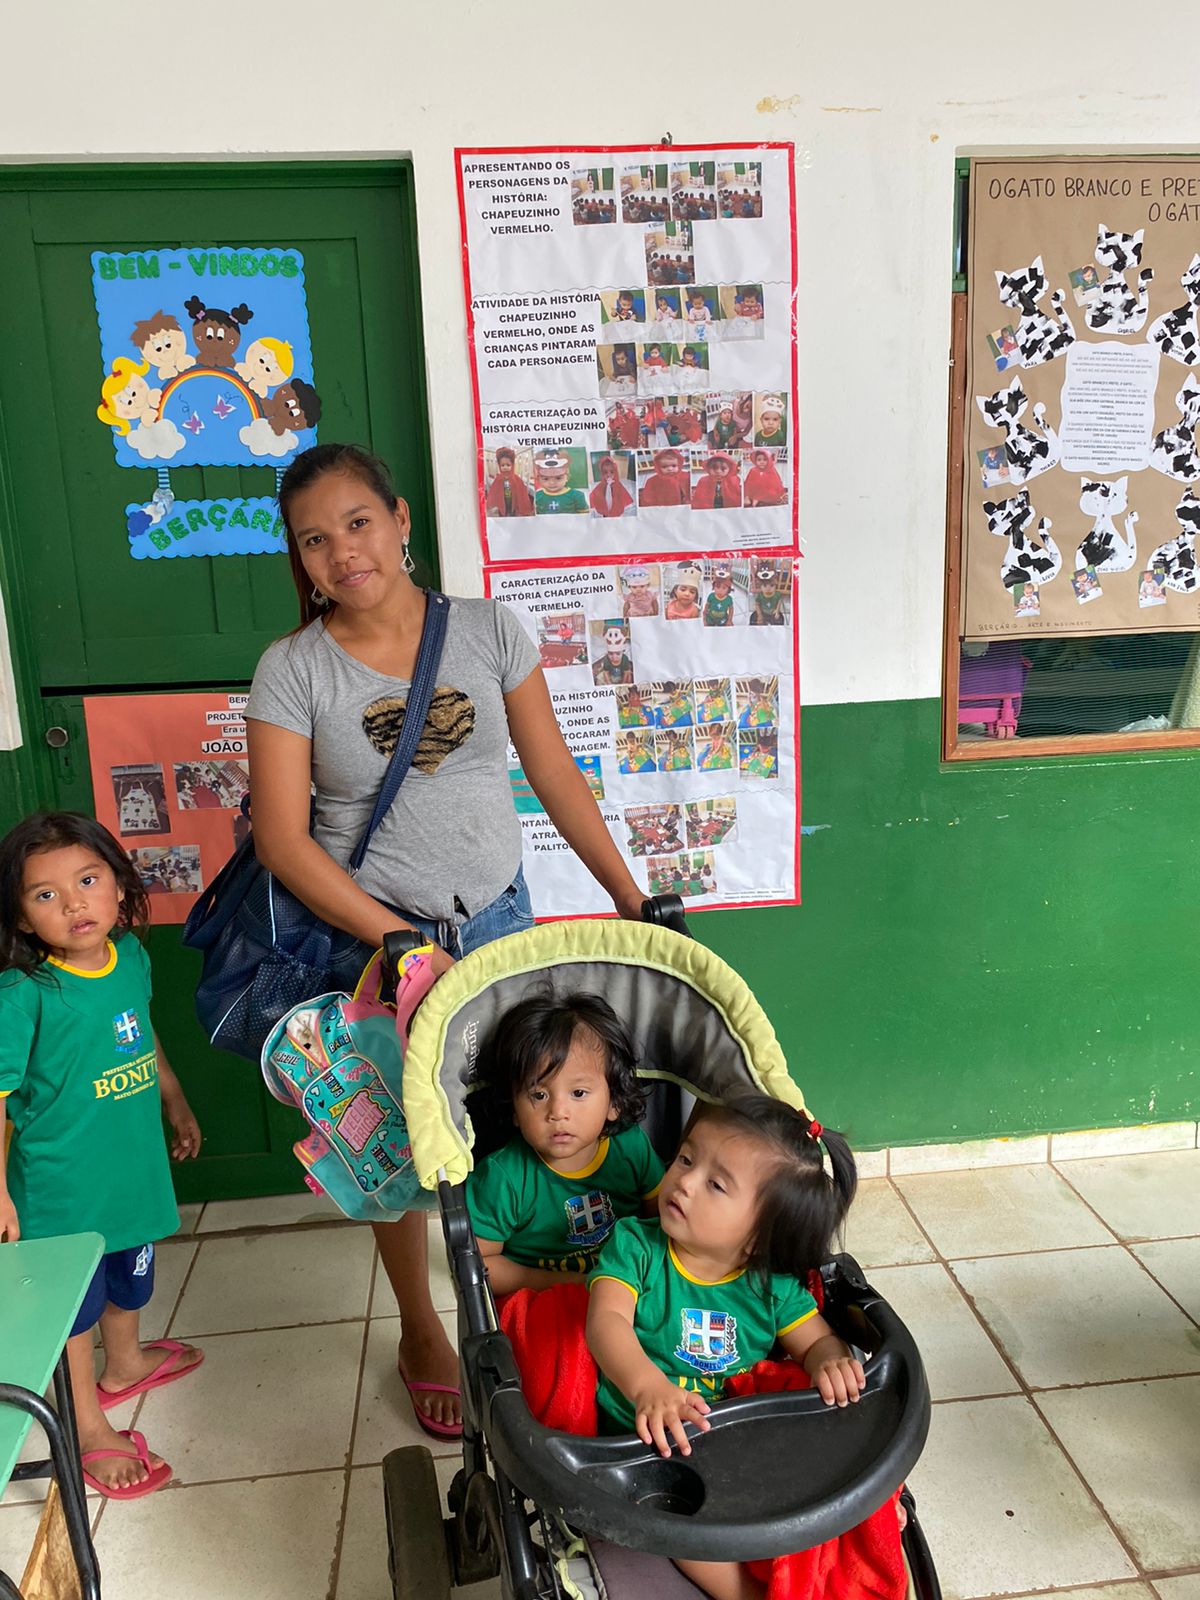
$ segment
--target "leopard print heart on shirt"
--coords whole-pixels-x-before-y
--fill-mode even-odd
[[[462,746],[475,730],[475,706],[467,695],[452,687],[440,686],[435,689],[427,718],[412,761],[414,768],[428,775],[435,773],[449,754]],[[362,721],[363,729],[372,746],[382,755],[390,757],[395,749],[405,720],[406,699],[388,695],[365,708]]]

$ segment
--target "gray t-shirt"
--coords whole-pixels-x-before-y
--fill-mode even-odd
[[[496,899],[513,881],[521,859],[521,831],[507,769],[508,728],[503,696],[523,682],[538,664],[537,651],[514,614],[492,600],[452,599],[434,699],[414,759],[397,797],[375,833],[357,880],[364,891],[405,911],[431,919],[453,920],[456,899],[471,916]],[[377,672],[345,652],[320,621],[270,646],[260,659],[250,692],[247,716],[311,738],[315,809],[314,839],[341,865],[346,865],[369,819],[400,729],[409,683]]]

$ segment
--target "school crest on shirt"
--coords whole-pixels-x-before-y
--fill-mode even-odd
[[[603,1241],[612,1230],[615,1220],[611,1200],[604,1191],[592,1190],[583,1194],[571,1197],[564,1203],[567,1219],[568,1243],[573,1246],[590,1247]]]
[[[707,1374],[723,1372],[736,1363],[738,1356],[736,1337],[736,1319],[730,1312],[684,1307],[681,1313],[681,1339],[674,1355],[696,1371]]]
[[[142,1045],[143,1034],[137,1013],[131,1009],[116,1015],[113,1020],[114,1037],[116,1049],[123,1054],[132,1054]]]

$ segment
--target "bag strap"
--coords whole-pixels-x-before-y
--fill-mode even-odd
[[[388,766],[367,827],[349,861],[347,869],[352,878],[356,875],[365,857],[372,837],[393,803],[410,766],[423,730],[433,695],[448,623],[449,601],[444,594],[431,590],[427,592],[426,611],[421,639],[408,697],[402,729]]]

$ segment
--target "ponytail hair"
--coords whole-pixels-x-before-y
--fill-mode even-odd
[[[750,1137],[763,1146],[764,1175],[759,1192],[756,1226],[747,1257],[747,1269],[756,1276],[783,1275],[804,1282],[810,1270],[825,1264],[844,1222],[857,1187],[857,1168],[848,1144],[840,1133],[823,1127],[806,1113],[761,1093],[738,1096],[722,1106],[700,1106],[693,1118],[721,1120],[732,1132]]]

